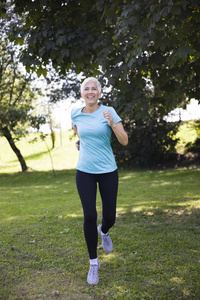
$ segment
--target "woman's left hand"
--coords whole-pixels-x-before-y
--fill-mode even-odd
[[[104,117],[107,121],[110,127],[111,126],[112,128],[112,126],[114,122],[113,123],[113,118],[111,114],[107,111],[104,111],[103,114]]]
[[[80,150],[80,140],[76,141],[75,145],[77,150]]]
[[[105,118],[115,134],[118,140],[122,145],[126,146],[128,143],[128,136],[124,129],[124,128],[121,121],[116,123],[116,124],[114,123],[112,115],[108,111],[104,111],[103,114],[104,118]]]

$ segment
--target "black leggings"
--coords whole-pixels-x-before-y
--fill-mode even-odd
[[[118,174],[117,169],[113,172],[102,174],[93,174],[82,172],[77,169],[76,178],[76,182],[78,191],[82,204],[84,216],[84,232],[89,254],[90,259],[97,258],[97,244],[98,240],[97,225],[96,195],[97,193],[97,182],[99,185],[99,189],[102,201],[102,232],[107,233],[110,228],[114,225],[116,216],[116,205],[118,185]]]

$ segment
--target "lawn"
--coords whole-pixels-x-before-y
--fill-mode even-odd
[[[38,134],[31,134],[15,143],[20,150],[25,159],[28,166],[34,171],[41,171],[52,170],[52,166],[50,157],[48,151],[52,147],[50,136],[47,136],[46,143],[41,141]],[[78,151],[75,150],[74,144],[76,139],[73,138],[73,131],[69,131],[61,134],[57,133],[56,136],[56,144],[55,148],[51,151],[51,155],[53,159],[53,167],[57,170],[59,170],[75,168],[78,157]],[[0,137],[0,149],[4,149],[0,153],[0,173],[17,172],[21,171],[21,168],[16,156],[8,144],[6,139]],[[32,141],[37,138],[36,142]]]
[[[74,149],[74,140],[70,142],[68,134],[63,134],[62,147],[58,136],[57,141],[57,146],[52,152],[56,177],[52,173],[50,160],[44,144],[40,142],[27,146],[25,139],[19,143],[26,154],[26,160],[32,172],[22,174],[15,158],[4,145],[5,152],[1,153],[0,168],[0,200],[0,300],[17,300],[82,299],[200,299],[200,184],[200,172],[198,168],[191,169],[147,170],[119,170],[119,188],[116,225],[110,231],[114,248],[113,252],[108,254],[103,251],[99,237],[98,257],[100,261],[99,284],[95,286],[88,285],[86,279],[89,266],[88,256],[84,239],[82,210],[75,183],[75,166],[78,152]],[[98,224],[101,220],[101,203],[99,193],[97,198]],[[0,138],[0,146],[5,142]]]

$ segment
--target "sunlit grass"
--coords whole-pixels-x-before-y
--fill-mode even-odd
[[[0,147],[5,150],[0,153],[0,292],[0,300],[10,300],[55,299],[52,292],[56,290],[60,292],[58,299],[99,299],[181,299],[198,299],[200,294],[200,238],[199,216],[200,212],[200,172],[198,168],[194,169],[148,170],[119,170],[119,186],[116,223],[109,233],[113,239],[114,251],[109,254],[104,252],[99,237],[98,250],[98,256],[100,261],[99,284],[94,287],[87,284],[86,279],[89,266],[89,261],[84,238],[82,209],[75,183],[75,166],[79,157],[74,145],[75,140],[70,140],[71,132],[65,132],[62,137],[62,146],[58,134],[55,148],[51,152],[56,173],[54,178],[51,163],[45,143],[40,141],[31,145],[26,138],[17,143],[32,171],[27,173],[22,173],[17,159],[4,138],[0,138]],[[100,223],[102,210],[99,192],[97,198],[98,224]],[[48,147],[52,147],[49,136],[47,139]]]
[[[69,131],[62,133],[62,140],[60,136],[60,133],[56,133],[56,142],[55,147],[52,151],[51,149],[52,145],[50,136],[48,135],[46,139],[47,147],[45,143],[46,142],[42,142],[38,134],[31,134],[17,142],[16,143],[17,147],[19,148],[27,163],[28,167],[34,171],[45,171],[52,170],[52,167],[57,170],[72,169],[76,167],[78,156],[78,152],[75,148],[75,139],[70,139],[73,135],[73,131]],[[20,172],[21,168],[19,163],[15,154],[10,147],[6,139],[2,137],[0,139],[0,149],[5,150],[0,153],[0,172]],[[48,150],[51,150],[51,155],[53,162],[53,167],[52,165]],[[34,138],[37,138],[37,142],[32,143]]]

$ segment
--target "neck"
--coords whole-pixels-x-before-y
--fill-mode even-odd
[[[84,113],[91,113],[95,111],[99,108],[99,105],[97,104],[94,106],[88,106],[86,105],[83,110]]]

